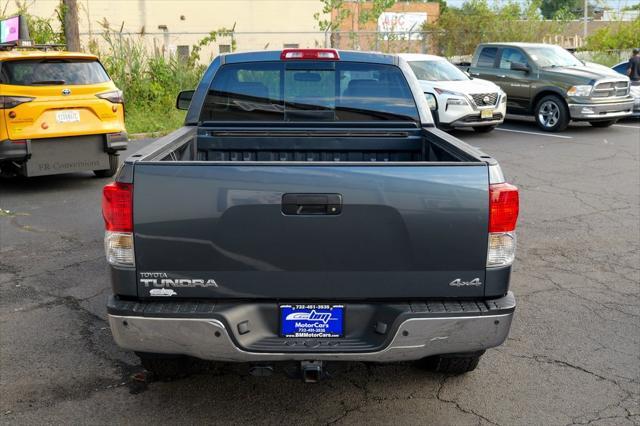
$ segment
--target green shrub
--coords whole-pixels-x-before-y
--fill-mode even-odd
[[[232,36],[233,30],[222,29],[212,32],[206,37],[191,48],[192,53],[187,61],[181,61],[174,55],[165,55],[155,49],[147,48],[143,35],[127,35],[123,33],[123,26],[114,31],[105,19],[101,24],[103,31],[100,39],[93,39],[89,45],[90,51],[100,57],[102,62],[113,81],[124,92],[127,130],[131,133],[165,131],[172,130],[180,126],[184,118],[184,112],[175,109],[176,96],[181,91],[195,88],[206,68],[199,60],[200,49],[213,42],[220,36]]]
[[[640,47],[640,18],[637,18],[633,21],[627,21],[615,23],[599,29],[593,34],[587,38],[586,50],[601,51],[620,49],[630,49]]]

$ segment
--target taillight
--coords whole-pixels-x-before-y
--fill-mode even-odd
[[[33,101],[35,98],[31,97],[19,96],[0,96],[0,109],[10,109],[15,107],[21,104]]]
[[[115,265],[130,266],[134,266],[133,225],[133,184],[114,182],[107,185],[103,188],[102,211],[105,224],[105,252],[108,262]]]
[[[340,58],[338,52],[334,49],[285,49],[281,52],[280,59],[283,60],[339,60]]]
[[[517,187],[507,183],[491,184],[489,190],[490,204],[489,227],[489,232],[507,232],[515,230],[519,209],[519,196]]]
[[[519,196],[517,187],[506,183],[491,184],[489,190],[489,237],[487,259],[487,267],[494,267],[507,266],[513,263],[515,258],[516,240],[515,230],[519,211]]]
[[[124,104],[124,99],[123,92],[120,90],[114,90],[116,91],[112,91],[99,94],[96,95],[98,98],[107,100],[112,103],[117,104]]]
[[[111,231],[132,232],[133,228],[132,207],[132,199],[133,185],[128,183],[112,182],[103,188],[102,210],[105,223],[105,229]]]

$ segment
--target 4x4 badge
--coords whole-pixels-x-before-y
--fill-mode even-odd
[[[482,283],[479,278],[476,278],[471,281],[463,281],[459,278],[449,283],[449,286],[459,287],[466,286],[480,286],[483,284]]]
[[[62,95],[67,96],[71,94],[71,90],[67,88],[66,88],[62,90]]]

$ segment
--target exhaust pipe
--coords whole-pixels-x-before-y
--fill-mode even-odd
[[[322,361],[302,361],[300,366],[302,379],[304,383],[318,383],[323,375]]]

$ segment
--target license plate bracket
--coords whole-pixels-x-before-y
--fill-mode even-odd
[[[280,337],[291,338],[339,338],[344,337],[344,316],[345,310],[344,305],[338,304],[284,304],[279,306]]]

